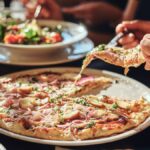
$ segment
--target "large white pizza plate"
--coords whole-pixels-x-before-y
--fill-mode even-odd
[[[115,82],[107,89],[100,92],[99,90],[93,91],[96,94],[104,94],[132,100],[137,99],[141,96],[147,96],[150,101],[150,89],[141,83],[137,81],[127,77],[120,75],[119,74],[107,71],[103,71],[91,69],[86,69],[84,73],[85,74],[95,75],[102,76],[108,76],[113,78]],[[15,138],[21,140],[37,143],[52,145],[67,146],[78,146],[91,145],[107,143],[123,139],[138,133],[139,132],[145,129],[150,126],[150,118],[149,116],[142,124],[135,128],[127,131],[123,133],[113,135],[108,137],[104,137],[97,139],[88,140],[80,141],[64,141],[50,140],[40,139],[32,137],[29,137],[13,133],[9,131],[0,128],[0,133],[10,137]],[[22,75],[31,74],[35,74],[47,71],[57,72],[61,72],[61,73],[65,72],[78,73],[80,70],[80,68],[46,68],[44,69],[37,69],[26,71],[19,72],[7,75],[5,76],[10,77],[17,77]]]

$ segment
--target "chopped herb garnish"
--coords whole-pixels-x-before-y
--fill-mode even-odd
[[[0,40],[1,42],[4,37],[5,33],[5,28],[1,23],[0,25]]]
[[[94,47],[94,51],[101,51],[105,50],[106,45],[104,44],[102,44],[100,45],[95,48]]]
[[[85,127],[90,128],[96,124],[94,123],[96,122],[92,121],[88,124],[87,125],[87,126]]]
[[[58,99],[63,97],[63,95],[60,95],[57,97]]]
[[[59,116],[60,122],[60,123],[64,123],[63,112],[61,111]]]
[[[20,87],[22,84],[22,82],[17,83],[19,84]]]
[[[117,109],[118,107],[118,105],[116,103],[112,105],[113,110],[114,109]]]
[[[0,108],[0,113],[8,113],[9,111],[9,109]]]
[[[49,102],[52,103],[56,103],[56,99],[49,99]]]
[[[85,106],[89,106],[89,104],[83,99],[78,99],[75,101],[77,104],[81,104]]]
[[[34,90],[37,91],[38,91],[38,87],[34,87]]]
[[[64,118],[62,116],[60,119],[61,124],[62,123],[64,123]]]
[[[59,109],[59,107],[55,106],[54,109],[54,111],[58,111]]]

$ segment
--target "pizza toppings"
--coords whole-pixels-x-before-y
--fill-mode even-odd
[[[75,79],[69,78],[68,80],[68,73],[66,74],[67,78],[60,74],[50,73],[42,73],[38,75],[29,76],[31,75],[19,77],[15,79],[9,80],[6,82],[1,82],[3,91],[0,95],[0,119],[4,122],[6,127],[11,130],[11,125],[15,125],[23,130],[19,131],[19,133],[24,134],[24,132],[30,133],[31,132],[30,136],[36,136],[40,138],[53,139],[59,139],[65,136],[66,140],[74,140],[95,138],[107,135],[111,135],[117,133],[118,129],[121,132],[131,128],[135,127],[142,122],[148,117],[150,116],[150,103],[145,100],[134,101],[130,101],[119,99],[105,95],[94,96],[94,95],[77,96],[83,89],[87,91],[87,87],[91,86],[89,90],[90,90],[96,86],[99,85],[110,82],[110,78],[100,77],[83,76],[75,85],[74,83]],[[17,132],[16,128],[13,132]],[[1,121],[0,124],[1,127]]]
[[[67,121],[70,120],[78,119],[80,115],[80,112],[77,110],[73,111],[71,111],[64,114],[63,113],[63,118],[65,122],[67,119]]]
[[[130,107],[130,103],[126,102],[127,101],[123,101],[119,100],[121,101],[118,100],[116,103],[117,106],[125,109],[129,109]]]
[[[124,48],[120,47],[106,47],[108,46],[103,44],[101,45],[100,45],[95,48],[90,52],[87,55],[83,62],[83,64],[81,68],[81,70],[78,76],[77,75],[77,80],[81,79],[80,78],[80,76],[88,65],[92,62],[92,60],[96,59],[100,59],[108,63],[113,64],[117,66],[121,66],[121,67],[125,68],[125,72],[124,70],[125,75],[128,73],[129,69],[129,67],[137,67],[143,63],[145,62],[145,60],[139,46],[136,47],[131,49],[125,50]]]
[[[91,76],[87,77],[84,77],[78,81],[77,81],[76,85],[83,85],[81,86],[88,84],[88,83],[93,81],[95,79]]]
[[[119,122],[125,125],[128,121],[128,119],[124,116],[120,116],[118,122]]]
[[[24,109],[33,108],[35,103],[35,98],[31,97],[28,97],[20,99],[19,104],[22,109]]]
[[[28,119],[26,118],[20,118],[22,119],[18,122],[22,123],[23,127],[26,129],[30,129],[32,126]]]

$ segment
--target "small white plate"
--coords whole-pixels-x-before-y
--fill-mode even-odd
[[[1,48],[0,49],[0,63],[5,64],[16,65],[33,66],[51,65],[74,61],[83,58],[86,54],[86,53],[93,49],[94,45],[92,41],[89,39],[87,38],[83,40],[72,45],[73,46],[68,46],[67,48],[61,49],[57,49],[59,50],[52,52],[54,53],[46,54],[41,54],[40,56],[35,54],[31,56],[21,55],[18,56],[18,55],[11,53],[5,49]]]
[[[28,56],[33,55],[36,53],[38,55],[40,55],[44,53],[48,53],[52,52],[61,48],[61,49],[68,46],[73,44],[82,40],[86,37],[88,33],[85,27],[82,25],[69,22],[60,21],[48,20],[38,20],[38,24],[42,26],[47,26],[54,27],[57,25],[62,25],[63,29],[62,35],[63,37],[63,41],[58,43],[50,44],[42,44],[32,45],[14,44],[8,44],[0,43],[0,47],[2,47],[11,53],[18,55],[24,55]]]
[[[141,83],[137,81],[119,74],[107,71],[101,71],[93,69],[86,69],[84,73],[89,75],[102,76],[100,75],[107,76],[117,79],[119,81],[113,83],[112,86],[105,90],[101,91],[101,93],[109,95],[127,99],[131,100],[138,99],[140,96],[145,95],[149,95],[150,93],[150,89]],[[113,135],[108,137],[104,137],[97,139],[78,141],[66,141],[50,140],[40,139],[21,135],[17,134],[11,132],[0,128],[0,133],[10,137],[26,141],[50,145],[69,146],[80,146],[91,145],[107,143],[117,141],[128,137],[138,133],[150,126],[150,118],[149,116],[142,124],[137,127],[127,131],[123,133]],[[8,75],[6,76],[11,77],[16,77],[28,74],[29,75],[45,72],[51,71],[52,72],[59,72],[63,73],[66,72],[75,73],[79,73],[79,72],[81,68],[67,68],[63,67],[65,68],[52,68],[38,69],[34,69],[26,71],[19,72]],[[100,90],[99,92],[98,90],[96,94],[99,94]],[[130,91],[135,91],[133,92]]]

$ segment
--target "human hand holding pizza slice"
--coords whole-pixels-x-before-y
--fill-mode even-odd
[[[124,69],[125,67],[125,74],[127,74],[129,66],[130,67],[137,67],[146,62],[146,64],[145,69],[148,70],[150,69],[150,35],[148,35],[144,36],[146,33],[150,33],[150,22],[148,21],[127,21],[120,24],[116,27],[116,30],[117,34],[122,33],[120,32],[128,31],[129,33],[124,35],[123,37],[118,40],[118,45],[119,43],[122,47],[111,46],[105,45],[100,45],[93,49],[87,56],[83,63],[82,69],[81,72],[82,74],[82,72],[92,60],[97,58],[114,65],[123,67]],[[141,40],[141,44],[140,42]]]
[[[150,33],[150,21],[139,21],[135,20],[137,21],[127,21],[120,24],[116,27],[116,32],[119,33],[125,30],[126,28],[128,31],[132,31],[132,33],[130,33],[124,37],[122,38],[118,41],[119,43],[120,44],[126,49],[132,48],[138,45],[139,43],[140,45],[140,47],[143,53],[143,55],[146,61],[146,65],[145,68],[146,70],[150,70],[150,35],[147,33]]]

